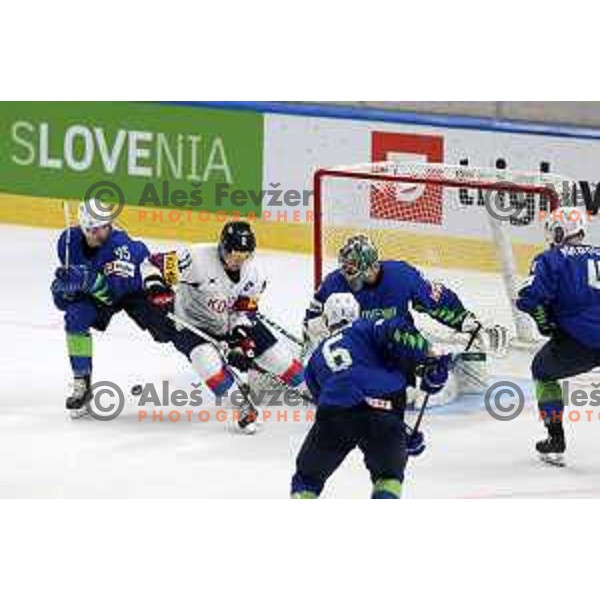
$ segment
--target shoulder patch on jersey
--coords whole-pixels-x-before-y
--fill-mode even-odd
[[[444,291],[444,286],[441,282],[437,281],[428,281],[429,287],[430,289],[429,294],[431,299],[437,303],[440,301]]]
[[[117,260],[106,263],[103,268],[105,276],[109,276],[111,275],[121,277],[133,278],[135,275],[135,266],[133,263],[126,261]]]

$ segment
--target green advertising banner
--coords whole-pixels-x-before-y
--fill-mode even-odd
[[[257,113],[221,110],[169,104],[124,102],[4,102],[0,108],[0,192],[22,195],[74,199],[82,199],[95,185],[93,196],[111,202],[121,192],[125,203],[146,208],[175,208],[185,210],[223,211],[261,215],[260,191],[262,186],[263,115]]]

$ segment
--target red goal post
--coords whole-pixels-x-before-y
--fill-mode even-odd
[[[514,300],[518,269],[514,252],[522,265],[533,255],[531,251],[524,253],[523,249],[543,244],[542,228],[538,214],[547,213],[564,204],[570,204],[573,187],[568,177],[542,172],[524,172],[437,163],[418,163],[386,161],[318,169],[314,174],[314,283],[317,288],[323,278],[326,260],[333,260],[344,238],[354,233],[367,233],[377,243],[384,257],[416,262],[416,266],[448,268],[473,264],[473,269],[501,271],[509,300]],[[516,209],[515,215],[503,221],[493,218],[487,202],[494,202],[493,208]],[[408,245],[401,242],[407,237],[415,247],[416,256],[404,256]]]

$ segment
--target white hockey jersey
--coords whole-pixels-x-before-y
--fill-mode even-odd
[[[217,245],[199,245],[191,248],[191,262],[181,272],[175,300],[175,311],[178,316],[214,336],[224,336],[234,327],[247,321],[246,312],[238,310],[241,304],[255,305],[266,286],[266,280],[258,268],[254,258],[247,260],[241,268],[239,282],[233,281],[226,272],[219,257]],[[249,302],[239,302],[245,299]]]

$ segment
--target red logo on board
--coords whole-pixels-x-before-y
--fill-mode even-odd
[[[371,192],[371,218],[438,224],[442,223],[442,190],[439,186],[409,183],[387,182],[372,183]],[[429,162],[442,163],[444,154],[443,136],[373,131],[372,136],[372,162],[385,161]]]

